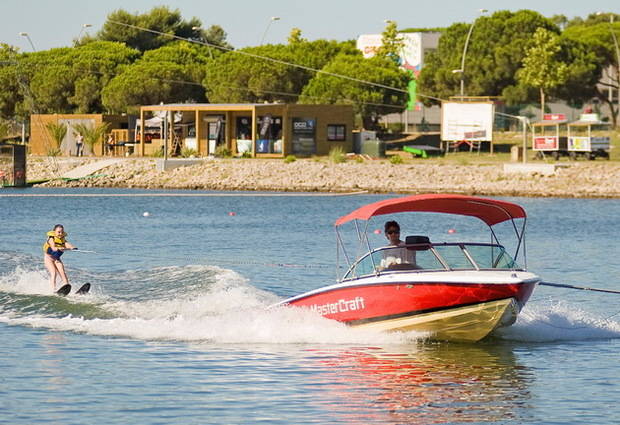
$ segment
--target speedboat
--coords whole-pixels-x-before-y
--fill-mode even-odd
[[[366,205],[338,219],[335,223],[339,258],[346,258],[345,273],[335,284],[310,291],[283,301],[279,304],[310,309],[325,317],[357,327],[386,331],[423,331],[430,339],[474,342],[482,339],[498,328],[509,326],[515,322],[518,315],[541,279],[536,275],[527,271],[524,239],[526,219],[526,211],[517,204],[498,200],[452,194],[424,194],[385,200]],[[419,212],[450,214],[474,217],[484,222],[490,230],[490,243],[462,242],[448,242],[434,243],[426,236],[418,235],[406,236],[404,245],[372,248],[369,237],[369,221],[376,216]],[[360,245],[364,247],[361,256],[350,260],[341,233],[341,226],[353,222]],[[516,249],[512,257],[499,242],[494,226],[505,222],[515,232]],[[516,264],[520,253],[525,266]]]

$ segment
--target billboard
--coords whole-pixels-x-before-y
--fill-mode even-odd
[[[403,42],[402,48],[399,54],[399,65],[403,68],[411,71],[417,74],[420,71],[424,61],[424,55],[426,51],[436,49],[438,44],[440,33],[432,32],[427,32],[423,33],[417,32],[415,33],[399,33],[398,36],[402,38]],[[365,58],[373,57],[382,44],[382,34],[365,34],[359,36],[356,45],[357,49],[360,50]]]
[[[487,141],[492,142],[493,132],[494,110],[494,104],[491,102],[442,102],[442,108],[441,131],[441,140],[446,141]]]
[[[311,155],[316,154],[316,135],[315,137],[316,121],[314,118],[305,118],[293,117],[292,122],[293,126],[292,133],[292,148],[293,154],[306,155]]]
[[[555,136],[540,136],[538,137],[534,137],[533,150],[559,150],[559,137]]]

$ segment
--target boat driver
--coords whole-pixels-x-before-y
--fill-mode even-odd
[[[387,221],[384,226],[384,232],[386,237],[389,242],[389,248],[382,251],[383,255],[381,262],[381,269],[392,268],[398,268],[402,264],[406,269],[408,265],[415,266],[415,252],[407,249],[405,243],[400,238],[400,225],[395,221]]]

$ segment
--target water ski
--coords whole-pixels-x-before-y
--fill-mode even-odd
[[[76,294],[82,294],[80,295],[87,294],[89,291],[91,286],[90,283],[86,283],[80,287],[76,292]]]
[[[55,292],[57,295],[61,296],[65,297],[64,296],[68,295],[71,289],[71,285],[69,284],[65,284],[59,289]]]

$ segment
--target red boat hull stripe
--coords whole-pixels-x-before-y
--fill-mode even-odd
[[[367,323],[371,323],[407,317],[430,313],[455,309],[472,306],[489,302],[513,298],[509,297],[507,298],[503,298],[487,300],[483,302],[469,303],[457,305],[453,305],[422,310],[415,310],[407,312],[396,314],[362,319],[349,321],[345,322],[349,325],[359,325]]]

